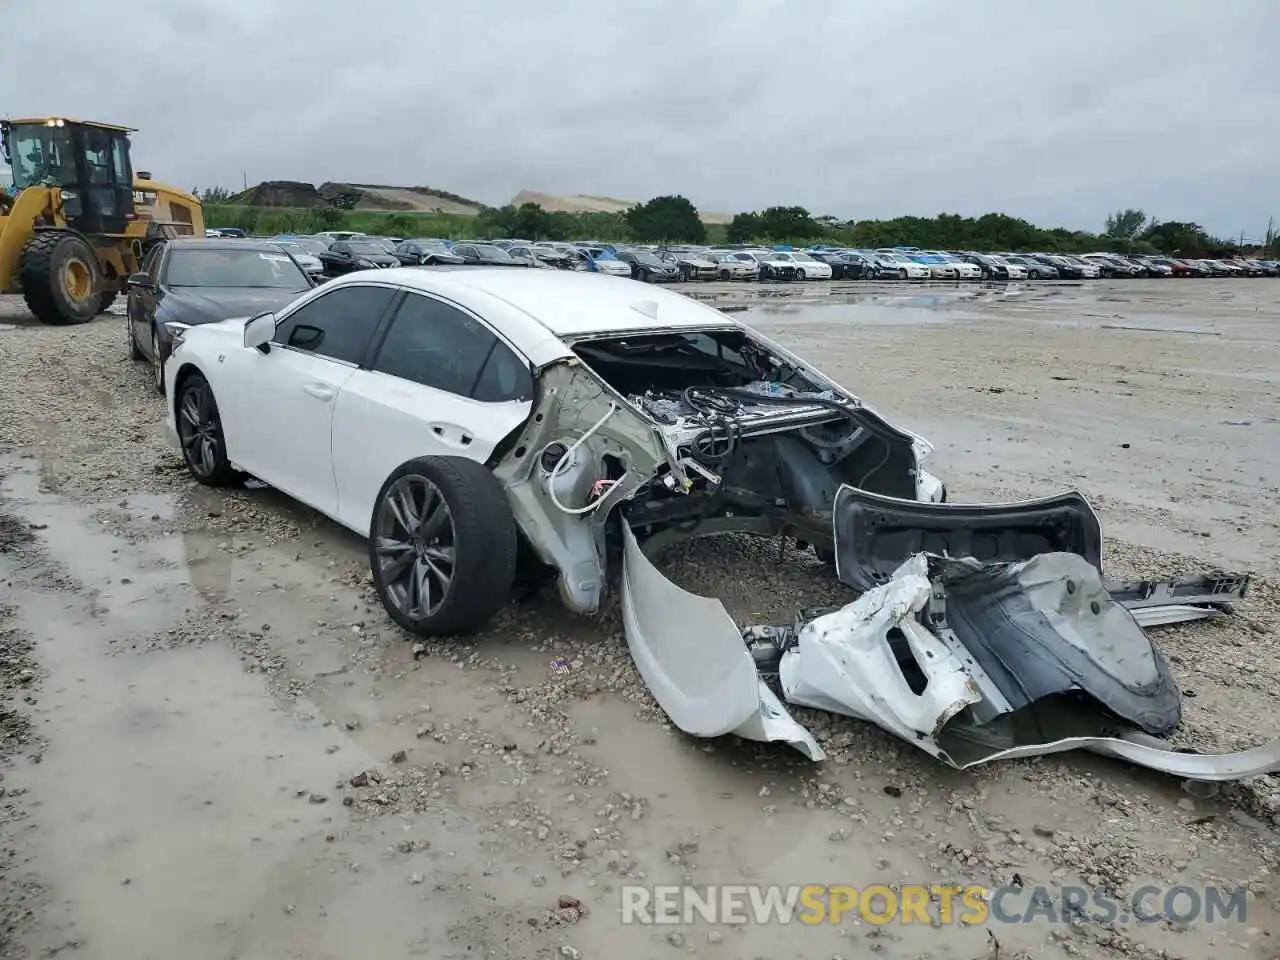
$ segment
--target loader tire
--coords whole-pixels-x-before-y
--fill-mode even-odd
[[[74,233],[59,231],[38,232],[26,242],[21,254],[20,275],[26,304],[39,321],[51,325],[68,325],[88,322],[98,314],[103,295],[101,273],[94,251],[84,239]]]

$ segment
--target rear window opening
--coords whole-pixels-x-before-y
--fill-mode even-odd
[[[646,334],[580,342],[574,348],[579,357],[617,391],[629,397],[683,392],[687,388],[743,387],[760,383],[779,384],[797,392],[820,392],[824,389],[783,359],[777,357],[741,330]]]
[[[668,511],[720,509],[741,515],[773,515],[807,527],[807,540],[829,542],[832,503],[839,485],[847,483],[895,497],[915,498],[915,458],[911,438],[843,394],[828,387],[803,366],[782,356],[741,329],[680,333],[647,333],[583,341],[573,347],[584,363],[667,434],[682,460],[694,463],[695,487],[717,501],[714,509],[659,491],[632,508],[636,517],[675,519]],[[704,478],[717,478],[703,489]]]

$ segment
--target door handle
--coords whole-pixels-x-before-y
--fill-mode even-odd
[[[336,395],[336,389],[329,385],[321,383],[310,383],[303,386],[304,391],[311,396],[322,401],[331,401]]]

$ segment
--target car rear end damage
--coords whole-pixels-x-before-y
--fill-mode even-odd
[[[942,498],[942,483],[919,467],[931,449],[925,441],[894,426],[798,359],[739,325],[720,324],[702,329],[653,329],[576,338],[572,356],[539,370],[533,414],[516,437],[510,438],[494,471],[507,487],[514,515],[534,553],[558,572],[561,594],[571,611],[593,612],[602,598],[610,558],[623,555],[622,520],[656,545],[714,532],[749,532],[770,536],[787,533],[824,551],[832,550],[832,512],[840,485],[853,484],[890,496]]]
[[[1095,513],[1078,493],[1019,504],[967,505],[926,504],[877,496],[845,486],[837,494],[833,534],[840,579],[851,587],[851,602],[832,610],[800,612],[791,623],[738,628],[720,602],[688,593],[666,580],[653,561],[660,550],[628,533],[623,605],[628,646],[655,698],[679,728],[695,736],[735,735],[792,744],[813,760],[822,759],[822,749],[786,705],[825,710],[875,724],[958,770],[1001,759],[1087,748],[1176,776],[1223,781],[1280,769],[1280,740],[1233,755],[1186,754],[1166,741],[1180,722],[1180,695],[1163,656],[1142,627],[1226,615],[1248,589],[1248,577],[1222,574],[1165,582],[1108,583],[1100,569],[1101,534]]]

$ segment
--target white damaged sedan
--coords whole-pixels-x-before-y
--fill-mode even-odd
[[[1080,745],[1215,775],[1275,764],[1272,754],[1207,768],[1140,742],[1106,737],[1117,725],[1044,715],[1029,745],[1012,719],[1060,694],[1083,690],[1148,740],[1166,734],[1178,720],[1177,686],[1138,626],[1222,615],[1248,586],[1245,578],[1201,578],[1176,584],[1103,585],[1098,519],[1079,493],[1020,504],[948,505],[942,483],[922,468],[930,444],[890,422],[807,363],[737,320],[679,294],[618,278],[566,271],[469,268],[367,270],[334,280],[277,312],[190,328],[175,344],[165,369],[168,423],[193,478],[206,485],[232,485],[249,473],[367,538],[374,587],[392,619],[415,635],[457,635],[479,628],[507,603],[518,576],[553,578],[565,605],[576,613],[596,612],[609,582],[619,583],[628,644],[640,672],[672,722],[689,734],[788,742],[820,760],[822,748],[790,714],[782,700],[870,720],[956,766]],[[850,605],[779,627],[741,631],[716,600],[686,593],[666,578],[655,563],[665,545],[722,532],[788,538],[813,547],[851,590]]]
[[[554,574],[567,607],[583,614],[596,611],[605,587],[608,558],[622,549],[621,520],[647,540],[697,528],[787,532],[832,557],[832,507],[837,489],[847,483],[895,497],[942,500],[942,483],[920,467],[931,448],[922,438],[896,427],[809,365],[744,324],[688,297],[623,279],[571,272],[470,267],[360,272],[329,282],[277,313],[192,328],[176,344],[166,370],[170,422],[192,475],[203,484],[228,484],[249,473],[369,538],[376,587],[393,618],[418,634],[450,634],[476,629],[507,601],[516,571],[517,544]]]

